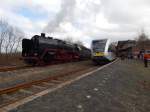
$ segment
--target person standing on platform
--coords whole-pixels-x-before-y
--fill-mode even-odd
[[[148,67],[148,62],[150,59],[150,51],[145,51],[144,56],[144,63],[145,67]]]

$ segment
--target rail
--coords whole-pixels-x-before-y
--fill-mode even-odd
[[[53,84],[54,85],[65,82],[66,80],[65,81],[66,76],[71,76],[77,73],[88,69],[87,68],[86,66],[85,68],[74,70],[67,73],[63,73],[55,76],[51,76],[47,78],[42,79],[34,81],[21,84],[19,84],[15,86],[3,89],[0,90],[0,97],[5,96],[7,96],[4,102],[0,102],[0,108],[4,107],[5,106],[13,103],[20,100],[25,98],[28,97],[30,96],[28,96],[20,98],[15,98],[13,101],[12,98],[8,98],[12,95],[20,91],[21,90],[25,91],[26,92],[31,93],[33,94],[29,94],[32,95],[33,95],[37,93],[36,91],[34,94],[34,92],[32,93],[32,92],[27,90],[27,91],[25,90],[33,87],[40,88],[38,89],[43,88],[42,85],[45,84],[49,85]]]
[[[15,71],[14,70],[26,69],[27,68],[32,66],[9,66],[7,67],[0,67],[0,72]]]

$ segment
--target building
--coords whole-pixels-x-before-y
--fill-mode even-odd
[[[148,40],[146,41],[137,42],[136,44],[137,45],[133,47],[132,50],[134,56],[136,57],[139,56],[137,57],[142,57],[143,53],[147,50],[150,50],[150,40]]]
[[[122,56],[128,57],[131,58],[133,57],[133,53],[132,50],[133,52],[133,47],[137,46],[136,45],[136,41],[134,40],[128,40],[126,41],[118,41],[118,44],[116,50],[117,48],[117,56],[121,57]]]
[[[124,56],[130,58],[134,57],[138,57],[138,56],[143,54],[145,50],[150,50],[150,40],[137,42],[138,41],[132,40],[129,40],[125,41],[118,41],[117,50],[117,56],[122,57],[120,56]]]

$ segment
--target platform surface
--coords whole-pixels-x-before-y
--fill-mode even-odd
[[[148,68],[144,68],[144,64],[140,61],[132,60],[118,60],[118,61],[111,65],[91,75],[77,81],[71,84],[53,92],[41,97],[34,100],[11,111],[12,112],[150,112],[150,67]]]

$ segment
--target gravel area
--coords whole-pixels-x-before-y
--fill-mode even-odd
[[[43,79],[50,76],[58,75],[62,73],[66,73],[71,71],[80,69],[85,68],[87,69],[93,67],[93,65],[91,61],[83,61],[79,62],[74,62],[61,64],[48,66],[42,67],[36,67],[25,69],[18,70],[6,72],[0,72],[0,89],[1,89],[12,86],[22,83],[23,83],[35,80]]]
[[[144,68],[144,66],[142,62],[134,60],[119,60],[113,64],[108,67],[101,70],[93,74],[62,88],[54,92],[48,94],[42,97],[36,99],[11,111],[12,112],[150,112],[150,67],[148,68]]]

